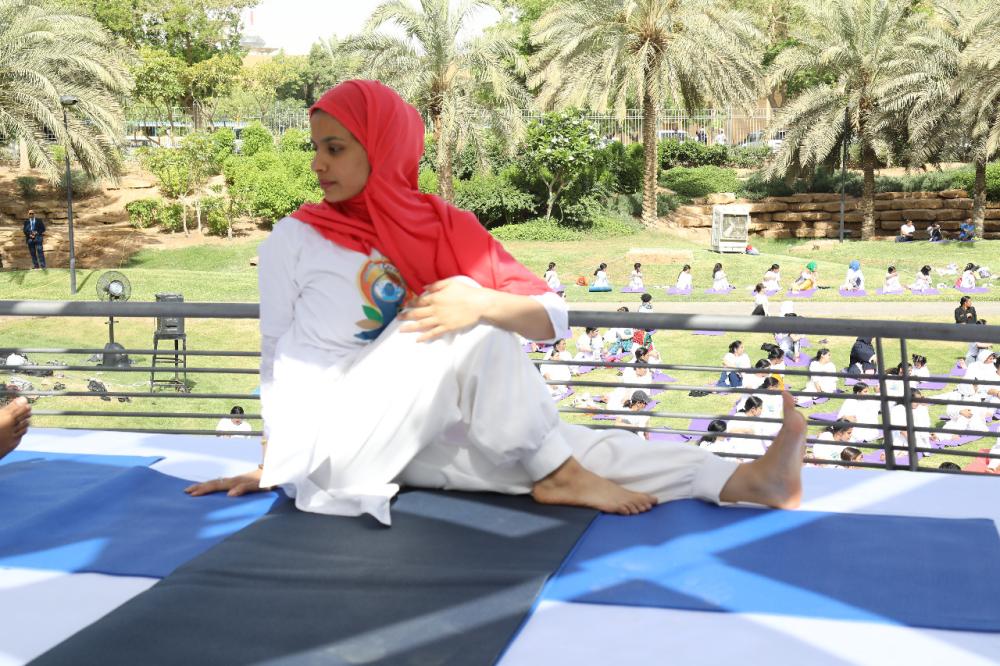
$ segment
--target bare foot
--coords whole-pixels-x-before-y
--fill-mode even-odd
[[[630,491],[583,468],[576,459],[571,457],[552,473],[535,483],[531,494],[536,501],[543,504],[553,504],[588,507],[608,513],[624,515],[635,515],[649,510],[657,504],[657,499],[651,495]]]
[[[4,457],[18,446],[30,423],[31,408],[27,400],[23,397],[18,397],[0,409],[0,458]]]
[[[765,455],[755,461],[740,465],[720,492],[721,502],[750,502],[783,509],[797,508],[801,503],[802,488],[801,483],[801,471],[806,442],[807,430],[805,418],[796,410],[794,400],[788,392],[782,392],[784,416],[783,425]]]

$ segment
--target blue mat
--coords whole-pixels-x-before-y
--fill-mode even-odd
[[[148,467],[163,459],[162,455],[149,457],[118,455],[103,455],[38,451],[15,450],[0,460],[0,465],[33,461],[70,461],[93,464],[106,465],[116,467]]]
[[[957,630],[1000,631],[1000,577],[996,576],[995,563],[1000,560],[1000,538],[992,521],[984,519],[950,519],[767,510],[738,507],[723,508],[692,500],[667,503],[635,517],[599,516],[543,592],[542,599],[691,610],[780,614]],[[939,568],[950,564],[947,574]]]
[[[229,498],[222,494],[193,499],[182,492],[190,482],[141,467],[123,467],[70,460],[31,460],[0,465],[0,506],[5,514],[0,526],[0,566],[135,576],[162,577],[268,512],[281,496],[276,493],[263,493],[241,498]]]

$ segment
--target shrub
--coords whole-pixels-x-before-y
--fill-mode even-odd
[[[546,189],[545,200],[547,217],[562,196],[572,200],[572,189],[581,179],[593,175],[592,170],[600,152],[598,128],[578,110],[571,109],[563,111],[548,113],[542,118],[529,124],[526,133],[520,167],[542,181]]]
[[[70,179],[73,196],[76,198],[85,198],[96,194],[101,191],[100,185],[98,181],[94,179],[82,170],[72,169],[70,173]],[[60,179],[58,189],[62,197],[66,195],[66,174],[62,173]]]
[[[228,236],[230,228],[230,217],[228,213],[225,199],[221,197],[207,196],[200,200],[201,217],[204,227],[207,228],[209,234],[221,236]]]
[[[986,174],[987,192],[987,198],[991,201],[1000,202],[1000,162],[988,165]]]
[[[537,218],[518,224],[506,225],[490,230],[494,237],[503,241],[566,241],[611,238],[633,235],[643,230],[641,223],[631,219],[608,215],[603,215],[595,219],[590,227],[585,229],[569,227],[558,223],[554,219]]]
[[[674,211],[681,205],[685,205],[690,203],[690,199],[676,194],[670,194],[661,192],[657,194],[657,216],[661,217],[665,216]]]
[[[642,194],[637,192],[629,194],[614,193],[604,201],[604,206],[608,213],[626,217],[637,217],[641,215],[642,209]]]
[[[472,211],[483,225],[488,228],[520,221],[527,218],[535,208],[535,202],[532,196],[514,187],[506,177],[493,175],[477,175],[468,180],[460,180],[455,182],[455,206]]]
[[[658,153],[661,169],[669,169],[680,166],[690,167],[711,166],[725,166],[729,160],[729,151],[726,146],[716,145],[708,145],[695,141],[679,141],[672,139],[664,139],[658,143]]]
[[[602,215],[607,215],[598,195],[588,194],[570,199],[564,199],[560,208],[560,221],[562,225],[583,229],[590,229]]]
[[[183,230],[184,207],[178,203],[170,203],[161,207],[158,218],[159,224],[165,231],[178,232]]]
[[[754,147],[744,146],[736,146],[729,148],[728,153],[727,165],[736,168],[752,169],[761,167],[770,159],[772,154],[770,148],[766,146],[758,146]]]
[[[38,179],[30,176],[21,176],[16,178],[16,182],[20,190],[22,197],[27,200],[33,199],[38,193],[37,189]]]
[[[439,185],[437,175],[433,169],[422,167],[419,172],[418,179],[418,188],[421,192],[429,194],[439,194]]]
[[[240,156],[232,158],[225,163],[224,171],[230,194],[237,209],[253,217],[273,223],[291,213],[305,201],[320,201],[322,194],[310,169],[311,153],[300,151],[275,152],[263,151],[248,157]]]
[[[151,198],[136,200],[126,204],[125,209],[129,216],[129,220],[133,227],[138,228],[148,228],[153,226],[159,222],[163,201],[160,199]]]
[[[307,152],[311,151],[311,133],[303,129],[293,128],[288,128],[281,136],[278,143],[279,150],[283,152],[292,152],[296,151],[303,152]]]
[[[710,166],[692,168],[676,167],[663,173],[660,180],[661,184],[681,196],[692,198],[705,196],[712,193],[723,192],[736,192],[740,186],[740,182],[733,170]]]
[[[231,155],[235,154],[236,138],[235,132],[231,128],[225,127],[216,130],[210,134],[210,141],[214,155],[214,161],[220,168]]]
[[[644,172],[644,164],[643,145],[638,143],[625,146],[615,140],[600,151],[597,158],[598,178],[604,182],[608,188],[617,193],[629,194],[641,191]]]
[[[244,156],[251,157],[262,151],[271,151],[274,147],[274,138],[270,131],[259,122],[253,122],[242,130],[242,144],[240,152]]]

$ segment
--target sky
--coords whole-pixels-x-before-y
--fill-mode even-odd
[[[360,31],[368,17],[383,0],[261,0],[258,6],[244,13],[244,28],[247,35],[255,34],[263,38],[267,46],[282,49],[289,54],[303,55],[308,53],[310,46],[319,39],[334,35],[341,37]],[[470,24],[470,32],[479,31],[496,21],[500,16],[493,10],[483,10],[476,14]],[[414,5],[416,0],[408,0]]]

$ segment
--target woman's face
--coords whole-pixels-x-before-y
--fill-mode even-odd
[[[555,350],[559,352],[562,352],[566,350],[567,344],[565,340],[560,340],[555,346]]]
[[[371,170],[365,149],[349,131],[333,116],[318,110],[313,113],[310,120],[312,142],[315,152],[311,167],[317,177],[324,194],[324,200],[330,203],[335,203],[348,200],[362,192],[365,186]]]
[[[831,357],[829,352],[822,354],[819,359],[821,363],[825,363],[829,362]]]
[[[743,355],[744,351],[744,345],[740,344],[735,349],[733,353],[738,356]]]

